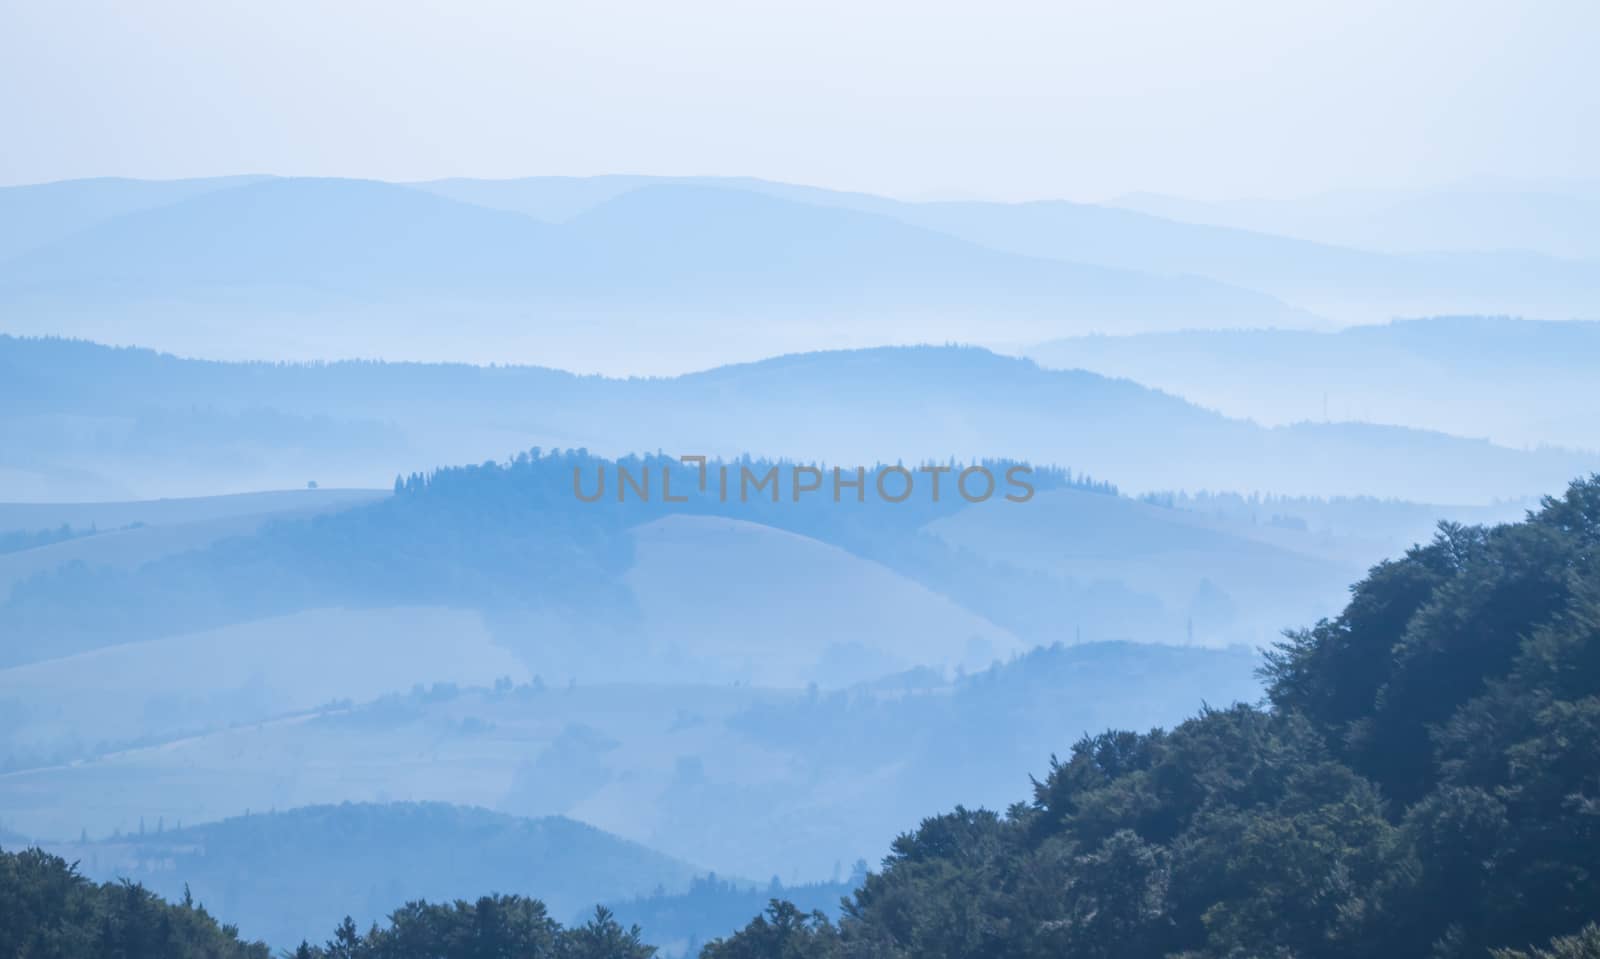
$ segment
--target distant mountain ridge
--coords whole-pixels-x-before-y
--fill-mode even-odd
[[[61,181],[32,185],[0,188],[0,261],[53,242],[117,216],[159,207],[208,192],[243,185],[266,177],[235,176],[173,180],[147,180],[113,177]]]
[[[1464,436],[1483,436],[1514,448],[1547,445],[1600,451],[1600,422],[1594,415],[1592,382],[1600,363],[1600,322],[1557,322],[1493,316],[1452,316],[1414,319],[1328,332],[1275,330],[1186,332],[1115,337],[1081,337],[1039,344],[1025,352],[1044,366],[1061,369],[1087,369],[1111,376],[1124,376],[1227,413],[1273,424],[1353,418],[1404,423]]]
[[[1430,503],[1471,503],[1545,493],[1600,465],[1596,456],[1562,450],[1518,450],[1433,432],[1363,423],[1300,423],[1266,429],[1129,381],[1076,370],[1044,370],[1032,362],[965,347],[898,347],[788,355],[669,379],[607,379],[542,368],[350,362],[291,365],[210,362],[47,339],[0,338],[1,429],[11,440],[0,454],[0,485],[8,469],[71,475],[104,472],[136,485],[156,464],[138,448],[185,451],[192,478],[157,469],[165,487],[144,488],[143,496],[286,487],[313,479],[331,487],[383,487],[399,472],[505,456],[520,448],[586,448],[613,456],[641,450],[819,459],[844,464],[997,456],[1075,467],[1134,490],[1168,488],[1391,496]]]
[[[0,283],[5,331],[62,333],[221,357],[326,358],[344,356],[534,362],[615,373],[680,371],[785,352],[946,340],[1007,347],[1067,336],[1190,329],[1321,328],[1409,315],[1470,312],[1600,317],[1600,261],[1512,250],[1385,253],[1102,205],[1071,203],[909,202],[747,178],[618,176],[397,184],[376,181],[248,177],[161,183],[97,180],[0,189]]]
[[[1009,204],[966,201],[915,202],[738,177],[636,177],[539,178],[505,181],[444,180],[416,186],[489,206],[552,219],[571,217],[608,197],[656,184],[686,184],[760,193],[805,203],[873,213],[1012,253],[1166,275],[1194,275],[1261,291],[1339,323],[1378,322],[1393,316],[1451,312],[1508,312],[1563,316],[1600,316],[1600,260],[1575,258],[1568,246],[1588,233],[1588,249],[1600,249],[1600,232],[1570,214],[1558,218],[1565,228],[1544,231],[1562,239],[1553,254],[1511,249],[1504,243],[1463,249],[1457,241],[1462,227],[1471,228],[1474,212],[1495,223],[1506,219],[1476,207],[1450,218],[1456,232],[1433,231],[1445,243],[1397,252],[1376,252],[1371,242],[1333,243],[1191,216],[1162,216],[1129,205],[1039,201]],[[1218,328],[1249,328],[1249,322],[1230,322]],[[1217,327],[1197,317],[1191,328]]]
[[[1564,258],[1600,259],[1600,185],[1595,182],[1526,182],[1486,180],[1430,189],[1402,190],[1342,190],[1289,199],[1245,199],[1217,202],[1201,202],[1149,193],[1124,195],[1111,201],[1111,205],[1187,222],[1226,225],[1372,249],[1414,252],[1449,250],[1461,251],[1526,250]]]
[[[303,358],[343,355],[357,341],[368,355],[490,358],[508,343],[527,343],[535,350],[569,342],[595,351],[591,363],[637,339],[658,351],[710,350],[720,339],[751,355],[806,348],[945,338],[1018,342],[1070,331],[1172,329],[1202,321],[1225,325],[1305,325],[1315,320],[1266,295],[1200,277],[1163,275],[1020,255],[873,213],[703,185],[653,184],[618,195],[560,224],[448,198],[420,188],[362,180],[271,179],[203,191],[174,202],[115,215],[0,262],[0,296],[12,332],[65,332],[105,339],[113,328],[144,342],[213,355],[225,341],[258,355]]]
[[[1268,428],[1206,410],[1169,393],[1080,370],[1054,370],[969,347],[906,347],[796,354],[671,378],[617,379],[578,376],[546,368],[350,362],[319,364],[218,363],[67,341],[0,337],[0,399],[7,404],[0,428],[11,440],[0,454],[0,485],[10,470],[49,477],[105,474],[104,485],[141,483],[153,468],[166,486],[141,490],[144,496],[294,486],[313,478],[328,486],[387,486],[395,475],[453,462],[481,462],[534,446],[589,449],[610,455],[657,449],[679,454],[786,456],[840,464],[1002,456],[1083,469],[1130,489],[1199,489],[1391,496],[1425,502],[1467,503],[1545,493],[1600,465],[1595,456],[1555,449],[1520,451],[1434,432],[1352,422],[1306,423]],[[194,477],[175,477],[136,450],[150,444],[190,455]]]

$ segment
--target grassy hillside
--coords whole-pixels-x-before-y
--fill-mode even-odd
[[[128,501],[62,502],[0,502],[0,530],[39,530],[65,525],[78,529],[112,530],[133,526],[154,527],[316,510],[330,510],[379,498],[389,492],[386,486],[383,490],[347,489],[288,489],[229,495]]]
[[[355,801],[427,800],[486,807],[521,816],[565,815],[723,873],[799,881],[830,875],[836,863],[880,856],[884,840],[907,819],[958,802],[988,805],[1009,797],[1012,770],[1041,762],[1064,740],[1114,725],[1142,728],[1179,719],[1199,702],[1253,701],[1260,693],[1253,652],[1107,644],[1042,650],[964,678],[925,670],[835,692],[731,686],[569,684],[554,677],[496,688],[432,687],[373,701],[233,727],[62,765],[0,773],[0,797],[8,827],[35,837],[62,839],[120,833],[216,820],[255,810]]]
[[[617,462],[563,452],[413,477],[399,495],[333,514],[278,519],[255,532],[132,565],[42,562],[79,541],[16,554],[11,562],[41,564],[34,576],[16,582],[0,610],[7,637],[0,659],[14,665],[327,607],[381,608],[433,604],[480,610],[497,642],[515,651],[533,672],[611,681],[654,679],[840,685],[919,665],[975,668],[1042,642],[1114,639],[1220,644],[1262,641],[1286,624],[1335,609],[1339,585],[1360,567],[1311,536],[1288,550],[1177,511],[1121,498],[1102,485],[1052,469],[1033,471],[1034,499],[972,507],[949,489],[936,504],[926,472],[909,502],[832,502],[831,494],[722,502],[714,495],[681,502],[581,503],[571,492],[575,469],[588,483]],[[664,457],[630,461],[629,469],[672,470],[676,489],[692,490],[698,481],[694,468]],[[1237,615],[1241,596],[1271,599],[1251,616]],[[751,460],[730,467],[759,475],[775,464]]]
[[[64,541],[0,554],[0,597],[8,593],[13,585],[32,576],[72,564],[129,571],[171,555],[204,548],[221,540],[252,534],[270,521],[310,517],[379,499],[386,491],[306,491],[246,495],[218,498],[234,501],[221,508],[239,508],[239,513],[222,512],[206,518],[181,519],[189,513],[203,516],[214,511],[207,499],[146,501],[142,503],[78,504],[0,504],[0,522],[33,523],[52,516],[154,516],[155,523],[135,519],[121,528],[101,528],[92,517],[89,527],[68,527],[75,535]]]
[[[972,506],[949,493],[933,504],[927,473],[912,502],[833,502],[830,494],[722,503],[714,495],[681,502],[580,503],[572,493],[574,469],[588,482],[619,464],[580,453],[541,454],[410,478],[401,494],[329,514],[278,517],[250,534],[119,563],[91,537],[0,557],[7,564],[33,567],[0,604],[0,662],[16,665],[320,609],[449,606],[482,612],[491,636],[535,673],[607,681],[655,679],[839,685],[918,665],[976,668],[1034,644],[1106,639],[1213,644],[1268,641],[1282,626],[1332,613],[1345,581],[1383,552],[1365,533],[1354,540],[1328,528],[1263,531],[1256,517],[1207,516],[1120,497],[1103,485],[1058,471],[1034,470],[1034,499]],[[629,461],[633,471],[671,469],[677,490],[695,488],[695,469],[666,457]],[[173,526],[106,535],[103,543],[159,542]],[[774,464],[752,461],[731,467],[761,473]],[[62,551],[83,562],[50,563]]]
[[[746,521],[705,516],[671,516],[634,529],[634,561],[624,579],[640,607],[640,636],[663,662],[675,662],[676,670],[655,672],[662,678],[728,679],[768,686],[796,686],[814,682],[837,688],[917,667],[982,669],[1027,648],[1015,636],[908,577],[814,539]]]
[[[2,769],[70,761],[105,752],[304,711],[338,700],[363,701],[433,683],[490,685],[499,680],[523,682],[531,676],[525,664],[506,648],[495,644],[480,615],[465,610],[405,606],[375,610],[319,609],[179,636],[111,646],[60,658],[0,670],[0,699],[4,704]]]
[[[994,561],[1079,583],[1115,583],[1135,594],[1152,597],[1162,605],[1161,620],[1174,641],[1219,643],[1230,639],[1269,644],[1286,624],[1331,616],[1344,597],[1347,582],[1359,573],[1362,563],[1339,556],[1337,546],[1310,533],[1275,536],[1255,535],[1247,524],[1218,522],[1197,512],[1169,509],[1127,498],[1102,496],[1071,489],[1044,492],[1028,511],[1006,510],[999,504],[985,504],[930,523],[929,532],[954,546]],[[1106,626],[1091,618],[1089,626],[1097,631]]]

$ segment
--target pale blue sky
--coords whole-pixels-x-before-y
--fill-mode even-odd
[[[244,172],[416,178],[591,173],[742,174],[903,195],[1102,198],[1137,189],[1210,197],[1298,194],[1345,187],[1433,185],[1483,175],[1529,178],[1591,178],[1600,167],[1600,73],[1591,51],[1600,30],[1600,3],[1354,0],[1291,2],[863,2],[856,0],[571,3],[241,0],[0,0],[0,184],[100,175],[167,177]]]

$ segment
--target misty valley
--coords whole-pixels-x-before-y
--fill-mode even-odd
[[[1600,247],[1520,221],[1525,248],[1383,248],[1373,234],[1448,239],[1425,192],[1360,228],[1294,207],[1203,206],[1147,195],[1116,203],[917,201],[746,178],[621,176],[420,182],[232,175],[174,180],[102,179],[0,187],[0,955],[31,959],[290,956],[294,959],[816,959],[932,957],[1590,959],[1600,949],[1600,321]],[[1531,199],[1451,196],[1452,209],[1497,211]]]

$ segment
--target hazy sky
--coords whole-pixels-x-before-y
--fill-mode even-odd
[[[0,184],[100,175],[166,177],[245,172],[366,176],[390,179],[621,172],[750,175],[903,195],[1100,198],[1140,189],[1212,198],[1307,193],[1331,188],[1438,184],[1476,176],[1591,178],[1600,167],[1600,69],[1594,58],[1600,3],[1354,0],[1020,2],[679,0],[671,3],[354,0],[138,0],[0,0]]]

